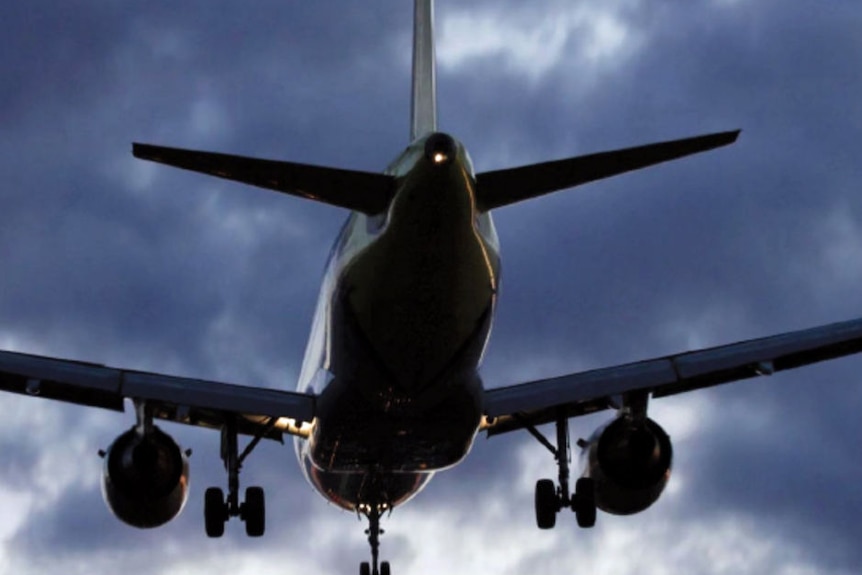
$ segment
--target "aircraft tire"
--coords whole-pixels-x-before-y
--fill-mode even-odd
[[[369,562],[363,562],[361,563],[360,564],[360,575],[371,575],[371,571],[370,564]]]
[[[596,507],[594,481],[590,478],[581,477],[576,483],[575,495],[572,506],[575,513],[578,525],[582,528],[592,528],[595,524],[597,511]]]
[[[204,509],[205,521],[205,528],[207,536],[213,538],[221,537],[224,533],[227,516],[224,495],[222,489],[215,487],[209,487],[205,493]]]
[[[555,525],[558,506],[556,487],[553,481],[549,479],[541,479],[536,482],[535,497],[535,511],[537,526],[541,529],[552,529]]]
[[[391,575],[391,570],[390,565],[388,561],[383,561],[380,566],[380,575]]]
[[[243,519],[245,523],[246,531],[247,535],[251,537],[259,537],[263,535],[265,531],[265,499],[263,487],[247,487],[245,494],[245,501],[243,505]]]

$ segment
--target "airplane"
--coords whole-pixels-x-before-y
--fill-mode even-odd
[[[123,521],[141,528],[161,526],[179,514],[188,497],[189,462],[186,453],[155,421],[171,421],[218,430],[228,481],[227,495],[217,486],[205,490],[205,531],[214,538],[223,534],[227,520],[239,517],[250,537],[264,535],[265,525],[264,491],[250,486],[240,498],[240,468],[261,440],[293,436],[302,472],[329,502],[367,517],[371,561],[360,563],[360,574],[389,575],[391,567],[379,558],[381,515],[405,503],[427,485],[435,472],[452,467],[465,458],[479,432],[491,436],[522,430],[534,435],[555,457],[559,477],[536,481],[535,511],[538,528],[551,529],[562,511],[570,509],[581,527],[594,525],[597,509],[616,514],[638,513],[657,501],[669,479],[673,456],[670,438],[647,414],[650,400],[822,361],[862,351],[862,319],[718,347],[502,387],[486,387],[478,371],[490,334],[500,277],[499,245],[491,216],[495,209],[575,186],[733,143],[739,134],[733,131],[476,174],[464,146],[451,136],[437,131],[432,0],[415,0],[411,131],[409,145],[382,174],[376,174],[139,144],[132,149],[137,157],[222,177],[345,208],[352,211],[330,255],[296,392],[289,392],[111,368],[95,364],[0,351],[0,388],[8,391],[121,411],[127,398],[135,405],[136,425],[119,436],[104,453],[103,493],[110,509]],[[580,445],[586,466],[572,488],[568,419],[606,409],[615,415]],[[556,427],[554,440],[542,436],[537,426],[549,423]],[[252,438],[240,451],[239,435]]]

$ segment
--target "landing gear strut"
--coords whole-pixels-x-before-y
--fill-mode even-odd
[[[248,487],[245,491],[245,500],[241,504],[239,500],[239,472],[245,459],[259,442],[270,430],[272,425],[266,428],[251,441],[242,454],[238,454],[237,425],[236,417],[229,417],[222,428],[221,439],[221,456],[228,474],[228,494],[226,499],[222,488],[211,487],[206,490],[204,510],[206,534],[210,537],[222,537],[226,522],[232,517],[239,517],[245,524],[247,536],[258,537],[263,536],[265,529],[265,502],[264,491],[260,486]]]
[[[372,558],[371,563],[363,561],[360,565],[360,575],[391,575],[391,571],[389,562],[385,561],[378,563],[379,559],[379,536],[386,532],[380,528],[380,517],[385,507],[380,505],[370,505],[367,510],[361,510],[367,517],[369,521],[369,528],[365,530],[365,534],[368,535],[368,541],[371,548]]]
[[[555,526],[557,513],[563,509],[569,508],[575,513],[578,525],[583,528],[593,527],[596,520],[596,506],[593,479],[581,477],[577,480],[574,494],[570,494],[570,463],[571,457],[567,417],[561,412],[556,421],[556,447],[532,425],[527,425],[526,429],[553,454],[558,466],[558,484],[550,479],[541,479],[537,481],[535,493],[535,511],[537,524],[540,529],[550,529]]]

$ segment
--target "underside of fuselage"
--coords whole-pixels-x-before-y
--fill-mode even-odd
[[[298,445],[308,479],[330,500],[350,510],[363,505],[395,506],[412,496],[429,480],[432,472],[455,464],[468,453],[482,416],[482,385],[477,371],[490,330],[499,277],[498,242],[489,216],[476,211],[473,170],[462,146],[445,134],[434,134],[415,140],[387,171],[397,177],[397,188],[388,212],[375,217],[354,213],[347,222],[331,256],[300,385],[303,390],[310,386],[318,395],[318,415],[309,439]]]
[[[389,562],[379,562],[380,516],[419,493],[437,471],[455,465],[468,454],[484,416],[488,435],[527,429],[556,456],[559,480],[541,479],[536,485],[536,519],[540,528],[552,528],[560,511],[571,508],[582,528],[594,525],[597,508],[622,515],[643,510],[657,500],[669,477],[672,449],[666,433],[647,417],[648,399],[763,374],[858,351],[858,322],[822,328],[485,391],[478,371],[491,328],[499,282],[499,247],[490,211],[518,202],[733,143],[739,131],[722,132],[475,174],[465,147],[437,129],[432,0],[415,0],[410,144],[382,174],[228,154],[140,144],[133,145],[135,156],[352,210],[329,257],[296,393],[134,372],[47,358],[3,356],[8,390],[117,409],[126,397],[134,401],[138,424],[108,448],[106,470],[103,484],[110,507],[126,522],[142,528],[162,523],[181,511],[187,491],[186,453],[152,424],[155,417],[221,429],[221,454],[228,476],[228,495],[216,486],[206,490],[204,512],[207,535],[220,538],[228,518],[241,518],[250,536],[261,536],[265,526],[263,489],[249,486],[241,502],[239,472],[243,461],[262,438],[294,434],[301,467],[311,484],[330,502],[367,517],[371,561],[360,564],[362,575],[390,575]],[[617,418],[581,446],[588,459],[584,475],[570,488],[568,418],[616,406]],[[543,437],[535,426],[553,422],[556,426],[556,446]],[[240,453],[238,435],[255,435]],[[171,456],[150,458],[153,449]]]

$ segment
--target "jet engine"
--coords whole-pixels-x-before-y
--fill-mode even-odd
[[[645,510],[658,499],[665,487],[670,476],[672,460],[672,446],[669,436],[657,423],[650,419],[636,420],[628,416],[620,416],[596,431],[584,448],[582,456],[585,461],[584,476],[594,480],[596,506],[606,512],[619,515],[630,515]]]
[[[107,505],[118,518],[129,525],[140,528],[150,528],[159,526],[169,521],[179,514],[186,502],[188,493],[189,473],[188,458],[173,439],[154,425],[148,433],[141,433],[135,426],[119,436],[110,446],[104,456],[104,466],[102,484],[102,493]]]

